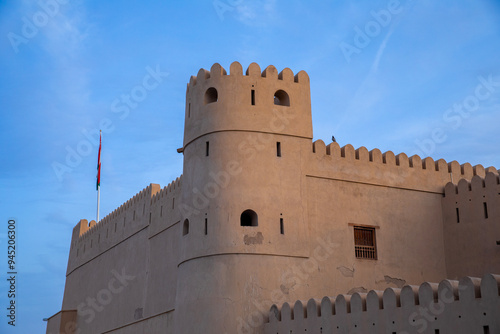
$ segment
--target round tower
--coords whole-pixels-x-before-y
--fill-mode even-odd
[[[184,157],[179,244],[180,249],[175,317],[176,333],[257,333],[263,328],[258,317],[275,302],[269,293],[280,286],[280,276],[291,264],[308,257],[308,235],[306,207],[303,197],[305,177],[302,156],[311,150],[312,128],[309,77],[303,70],[295,75],[288,67],[279,73],[274,66],[268,66],[263,72],[256,63],[252,63],[244,75],[241,64],[233,62],[229,74],[217,63],[208,71],[201,69],[196,77],[192,76],[187,88],[183,150]]]

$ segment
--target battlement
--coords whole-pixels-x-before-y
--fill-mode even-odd
[[[161,198],[165,197],[166,196],[173,191],[180,188],[181,185],[182,175],[181,176],[177,178],[166,186],[151,196],[151,203],[152,205],[161,200]]]
[[[112,247],[138,231],[149,225],[150,221],[146,215],[150,210],[153,197],[161,190],[159,184],[151,184],[149,185],[102,219],[96,224],[94,220],[87,224],[87,220],[83,219],[74,227],[72,238],[68,263],[68,273],[83,263]]]
[[[478,261],[478,255],[470,250],[482,249],[483,254],[499,254],[498,243],[500,236],[499,230],[500,224],[500,179],[496,171],[486,172],[486,177],[474,176],[471,181],[461,179],[457,185],[452,183],[446,184],[442,200],[444,239],[446,250],[446,264],[449,277],[458,277],[465,274],[479,275],[484,272],[493,270],[499,273],[500,265],[497,257],[481,255],[481,261]]]
[[[388,288],[384,292],[372,290],[367,293],[342,294],[335,297],[325,297],[321,300],[311,299],[307,302],[297,301],[292,308],[287,302],[280,307],[273,305],[269,313],[269,322],[265,324],[265,334],[283,334],[311,332],[316,333],[401,333],[418,331],[424,333],[438,333],[441,327],[450,333],[479,333],[481,329],[488,327],[490,333],[497,333],[500,329],[500,275],[486,274],[481,278],[465,277],[458,281],[444,280],[439,284],[426,282],[418,286],[406,285],[402,289]],[[424,318],[422,310],[426,310]]]
[[[249,65],[244,76],[259,77],[275,80],[281,80],[285,82],[290,82],[309,85],[309,77],[305,71],[299,71],[295,76],[291,69],[287,68],[278,73],[276,66],[270,65],[262,71],[259,65],[254,62]],[[198,72],[197,76],[191,76],[189,83],[187,85],[187,91],[189,92],[190,88],[194,87],[197,83],[228,75],[226,70],[219,64],[215,63],[209,71],[202,68]],[[230,65],[230,71],[229,75],[234,76],[243,76],[243,70],[242,65],[236,61]]]
[[[448,183],[445,187],[445,197],[453,197],[456,195],[470,195],[470,192],[484,192],[484,188],[493,189],[494,193],[500,185],[500,179],[498,173],[493,169],[489,169],[486,174],[484,178],[477,175],[474,176],[470,182],[466,180],[460,180],[457,185],[452,183]]]
[[[151,209],[150,207],[151,216],[149,228],[149,236],[152,237],[176,224],[181,219],[180,214],[180,210],[178,208],[180,200],[182,180],[182,175],[170,183],[154,195],[151,199]]]
[[[244,74],[240,63],[234,61],[230,66],[229,74],[219,63],[214,64],[209,71],[203,69],[199,70],[197,76],[192,76],[187,86],[186,98],[184,142],[184,148],[197,138],[212,133],[224,131],[245,131],[275,133],[308,138],[312,138],[312,125],[309,75],[303,70],[294,75],[292,69],[286,68],[279,73],[275,66],[270,65],[262,71],[259,65],[255,63],[250,64]]]
[[[449,182],[456,184],[462,179],[471,180],[476,176],[483,178],[489,173],[498,174],[497,168],[492,167],[485,168],[481,165],[473,166],[469,163],[460,164],[456,161],[448,162],[443,159],[435,160],[430,157],[422,158],[416,155],[409,157],[404,153],[394,154],[391,150],[383,153],[378,149],[368,150],[364,147],[355,148],[349,144],[341,147],[335,141],[327,145],[321,140],[316,140],[312,146],[312,153],[316,157],[319,167],[313,166],[312,170],[320,170],[324,172],[327,168],[341,170],[346,176],[350,173],[361,181],[370,183],[374,181],[381,183],[393,183],[397,186],[442,193],[445,185]],[[394,172],[390,179],[383,175],[390,170]],[[359,168],[349,170],[348,166]],[[335,164],[330,163],[335,160]]]
[[[150,184],[138,193],[107,215],[103,218],[96,224],[94,220],[90,222],[88,229],[84,229],[80,228],[79,240],[86,240],[93,232],[106,226],[108,223],[124,213],[128,209],[132,206],[146,199],[152,199],[155,194],[159,191],[160,187],[158,184]]]
[[[338,143],[332,142],[327,147],[322,140],[318,140],[313,143],[313,153],[329,155],[335,158],[343,158],[347,160],[357,160],[364,162],[382,163],[387,165],[437,171],[438,172],[444,172],[459,175],[467,179],[472,179],[473,175],[483,177],[488,173],[498,173],[495,167],[489,167],[485,169],[481,164],[473,166],[469,163],[459,164],[457,161],[447,162],[443,159],[435,161],[430,156],[423,159],[417,155],[409,157],[404,153],[400,153],[396,155],[391,151],[382,152],[376,148],[370,151],[365,147],[360,147],[356,149],[350,144],[340,147]]]

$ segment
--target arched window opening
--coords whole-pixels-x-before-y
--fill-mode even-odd
[[[183,224],[183,236],[187,235],[189,232],[189,220],[187,219],[186,218]]]
[[[208,89],[207,89],[204,100],[205,104],[213,103],[218,101],[218,94],[217,90],[213,87],[212,87]]]
[[[288,94],[284,91],[282,90],[278,90],[274,95],[274,104],[277,105],[286,106],[290,106],[290,102]]]
[[[246,210],[241,214],[240,221],[241,226],[258,226],[258,217],[256,213],[252,210]]]

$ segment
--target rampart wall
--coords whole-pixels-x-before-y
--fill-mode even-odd
[[[160,190],[160,186],[156,184],[151,184],[112,212],[100,220],[97,225],[94,220],[86,227],[87,220],[82,220],[76,225],[74,229],[71,243],[67,274],[68,275],[77,267],[90,260],[140,230],[146,227],[149,223],[149,215],[152,196]]]
[[[321,300],[298,301],[292,306],[286,302],[281,306],[272,305],[269,314],[269,322],[265,324],[264,334],[323,333],[388,333],[409,334],[418,333],[429,334],[444,333],[471,334],[500,333],[500,275],[486,274],[482,279],[465,277],[458,281],[444,280],[439,283],[424,283],[419,286],[405,286],[401,289],[388,288],[384,291],[370,291],[366,293],[355,293],[351,295],[339,295],[335,297],[325,297]]]
[[[150,264],[148,270],[148,279],[144,305],[144,317],[156,315],[166,311],[172,312],[175,308],[176,288],[178,273],[179,254],[181,231],[181,223],[180,225],[181,214],[179,209],[181,193],[182,177],[180,177],[158,192],[153,197],[151,201],[151,212],[152,216],[148,231],[149,257]],[[169,315],[169,327],[172,320],[172,315]]]
[[[487,271],[500,273],[500,180],[498,174],[491,172],[484,177],[474,176],[471,181],[460,180],[457,185],[450,183],[446,185],[442,203],[444,219],[444,241],[446,252],[446,265],[449,278],[455,278],[465,275],[480,275]]]
[[[313,177],[321,177],[376,185],[380,185],[427,192],[444,193],[444,186],[449,182],[456,183],[461,179],[471,180],[476,175],[485,178],[486,172],[499,173],[494,167],[485,168],[481,165],[473,166],[467,162],[461,165],[456,161],[447,162],[443,159],[435,160],[429,157],[423,159],[417,155],[409,157],[404,153],[395,155],[392,151],[382,152],[378,149],[368,150],[364,147],[355,148],[350,144],[340,147],[338,143],[334,142],[326,146],[322,140],[318,140],[313,143],[311,160],[308,165],[307,175]]]
[[[82,220],[74,227],[62,310],[78,310],[77,328],[85,332],[101,332],[126,333],[141,328],[168,328],[172,326],[175,298],[177,259],[178,220],[176,202],[180,192],[181,177],[162,189],[157,184],[151,184],[104,218],[97,224],[93,221],[88,225],[86,220]]]
[[[308,279],[312,286],[321,286],[328,276],[331,291],[342,293],[383,289],[388,286],[399,286],[403,284],[419,284],[425,281],[439,281],[449,277],[447,270],[448,258],[454,251],[447,248],[443,241],[447,236],[443,228],[444,217],[442,200],[445,192],[444,186],[451,181],[462,182],[483,178],[488,174],[497,175],[495,167],[472,166],[467,163],[461,165],[455,161],[449,163],[442,159],[435,161],[431,158],[422,159],[418,156],[408,157],[403,153],[396,155],[390,151],[383,153],[377,149],[369,151],[364,147],[356,149],[350,145],[340,147],[337,143],[325,144],[320,140],[313,142],[311,151],[303,153],[303,166],[307,199],[307,217],[311,242],[314,249],[314,240],[327,235],[335,249],[335,264],[319,263],[320,273],[311,273]],[[376,238],[377,260],[357,259],[355,252],[354,230],[356,226],[373,227]],[[482,268],[473,274],[480,276],[496,267],[488,263],[500,258],[495,241],[486,252],[469,252],[470,263],[476,262]],[[304,298],[305,292],[299,292],[300,285],[285,284],[298,298]],[[464,235],[485,233],[478,230],[464,231]],[[478,236],[475,250],[484,249]],[[490,219],[500,216],[495,210],[490,210]],[[462,276],[468,274],[467,265],[462,264]],[[487,253],[490,260],[482,260]],[[461,262],[457,259],[455,263],[460,266]],[[283,147],[284,155],[288,148]]]

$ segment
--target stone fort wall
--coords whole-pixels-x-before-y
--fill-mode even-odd
[[[265,326],[264,334],[323,333],[360,333],[437,334],[441,333],[472,334],[486,334],[500,332],[500,276],[488,274],[481,278],[464,277],[460,281],[444,280],[439,283],[424,283],[419,286],[405,286],[400,289],[388,288],[384,291],[371,290],[367,293],[355,293],[351,295],[339,295],[335,297],[325,297],[320,300],[296,301],[293,305],[286,303],[281,306],[273,305],[269,312],[269,321]]]
[[[176,200],[180,197],[181,177],[162,189],[156,184],[151,184],[104,218],[97,225],[93,220],[89,225],[86,220],[81,220],[74,228],[70,251],[62,310],[78,310],[78,318],[76,328],[82,332],[117,333],[140,332],[145,328],[166,330],[173,322],[173,310],[175,309],[177,257],[179,217]]]
[[[454,279],[466,275],[479,276],[486,272],[500,273],[500,183],[499,174],[489,171],[484,178],[475,175],[471,180],[460,180],[457,185],[450,182],[446,185],[442,201],[444,220],[444,241],[446,253],[446,265],[448,277]]]

